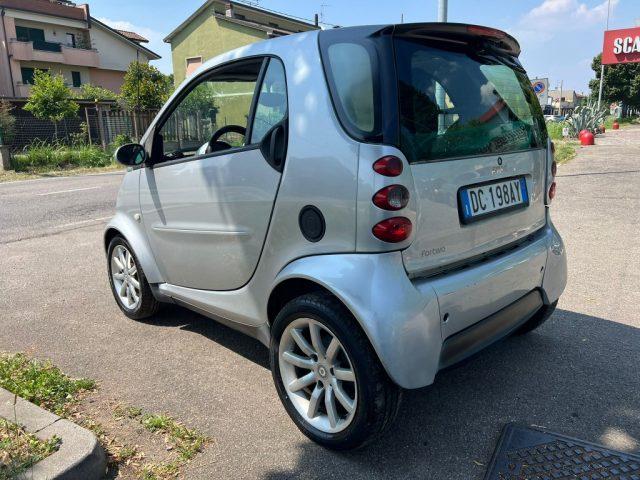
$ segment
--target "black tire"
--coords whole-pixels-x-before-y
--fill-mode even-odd
[[[133,250],[125,239],[120,236],[115,236],[109,244],[107,251],[107,261],[108,275],[111,291],[118,306],[126,316],[134,320],[141,320],[152,316],[158,311],[160,304],[154,296],[152,292],[143,270]],[[116,291],[114,284],[112,273],[112,264],[111,259],[113,250],[119,245],[124,246],[131,254],[136,267],[140,286],[140,301],[136,307],[132,309],[127,307],[121,300]]]
[[[279,396],[287,412],[301,432],[316,443],[335,450],[349,450],[359,448],[373,441],[382,434],[395,418],[400,404],[401,396],[401,389],[389,379],[369,341],[357,322],[343,304],[328,293],[313,293],[301,296],[289,302],[279,313],[273,323],[270,350],[270,360],[273,379]],[[331,331],[341,343],[351,362],[357,381],[357,392],[358,400],[354,416],[349,425],[342,431],[335,433],[326,433],[310,425],[299,413],[289,398],[281,378],[279,362],[279,348],[281,336],[290,322],[300,318],[310,318],[321,323]]]
[[[558,300],[552,304],[543,306],[536,314],[514,332],[514,335],[523,335],[531,332],[541,326],[554,312],[557,306]]]

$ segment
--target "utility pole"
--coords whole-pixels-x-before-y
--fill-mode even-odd
[[[598,109],[600,111],[603,94],[604,82],[604,78],[605,66],[602,62],[602,56],[601,58],[601,74],[599,91],[598,102]],[[611,0],[609,0],[608,3],[607,21],[606,25],[606,29],[608,32],[609,28],[611,6]]]
[[[561,80],[560,85],[559,107],[559,111],[558,113],[561,117],[562,115],[562,106],[563,100],[562,102],[563,92],[563,80]]]
[[[438,22],[445,23],[448,21],[448,0],[439,0],[438,15]]]
[[[446,108],[446,93],[442,86],[438,83],[436,83],[435,94],[437,104],[440,112],[444,112]],[[438,11],[438,22],[442,23],[446,23],[448,19],[448,0],[439,0]],[[438,119],[438,133],[441,134],[446,130],[445,121],[445,114],[439,112]]]
[[[438,22],[444,23],[447,22],[448,18],[448,0],[439,0],[438,11]]]

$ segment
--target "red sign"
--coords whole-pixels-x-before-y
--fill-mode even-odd
[[[605,32],[602,63],[606,65],[610,64],[629,63],[633,63],[640,62],[640,28],[629,28],[631,29],[611,30]]]

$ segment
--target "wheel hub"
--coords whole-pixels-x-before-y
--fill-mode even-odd
[[[289,399],[305,421],[323,432],[334,433],[342,431],[352,422],[357,406],[357,385],[354,371],[347,352],[336,336],[324,325],[316,320],[308,318],[299,318],[290,323],[282,334],[279,351],[279,363],[281,379]]]
[[[137,268],[132,253],[123,245],[118,245],[112,250],[110,265],[114,292],[122,304],[128,309],[135,310],[140,303],[140,285],[137,272]]]

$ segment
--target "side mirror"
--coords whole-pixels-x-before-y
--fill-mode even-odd
[[[118,148],[115,153],[115,159],[120,163],[126,166],[136,166],[140,165],[145,162],[146,158],[146,153],[143,146],[136,144],[127,144]]]

